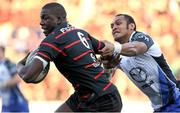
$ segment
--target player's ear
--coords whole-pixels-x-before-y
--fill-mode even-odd
[[[62,18],[60,17],[58,17],[57,23],[58,25],[62,23]]]
[[[135,28],[135,24],[134,23],[130,23],[129,25],[129,29],[132,30],[136,29]]]

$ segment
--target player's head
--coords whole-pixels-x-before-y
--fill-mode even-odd
[[[66,15],[67,15],[65,10],[63,6],[61,4],[57,3],[52,2],[54,3],[49,3],[43,6],[41,12],[40,16],[41,18],[41,19],[40,26],[41,24],[43,31],[44,29],[44,33],[46,36],[51,33],[56,26],[61,24],[62,23],[66,21]]]
[[[126,14],[117,14],[113,20],[112,24],[111,22],[112,33],[115,40],[121,43],[124,43],[128,41],[130,36],[131,36],[131,33],[136,30],[136,24],[133,18],[130,16]]]
[[[0,46],[0,59],[1,61],[4,57],[5,51],[5,47],[1,45]]]

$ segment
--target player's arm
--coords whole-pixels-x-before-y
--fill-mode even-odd
[[[105,41],[107,42],[104,42],[106,46],[101,50],[99,50],[101,54],[102,53],[103,56],[110,56],[114,54],[115,53],[116,53],[126,56],[134,56],[145,53],[146,52],[148,48],[145,43],[136,41],[127,43],[121,44],[117,42],[116,41],[114,45],[109,43],[110,42]]]
[[[111,56],[107,58],[106,58],[102,56],[97,59],[101,62],[101,63],[104,68],[106,74],[109,79],[110,79],[114,76],[115,72],[119,67],[119,65],[117,64],[119,64],[121,59],[120,56],[114,56],[116,57]]]
[[[130,56],[134,56],[142,54],[146,52],[147,50],[148,49],[146,44],[142,42],[134,41],[135,42],[131,42],[120,45],[118,46],[123,46],[120,48],[122,48],[120,53],[121,55]]]
[[[17,65],[17,70],[18,74],[25,82],[29,83],[33,82],[30,80],[35,77],[40,74],[40,73],[43,69],[44,68],[43,66],[43,62],[37,58],[33,58],[33,60],[27,65],[25,64],[27,57],[27,55],[25,58],[20,61]]]
[[[145,35],[140,35],[136,37],[135,37],[132,42],[128,42],[128,43],[121,44],[117,42],[113,43],[115,44],[110,44],[110,43],[106,41],[107,42],[103,42],[105,43],[105,47],[101,50],[99,51],[101,52],[103,56],[110,56],[114,54],[117,55],[115,54],[120,54],[126,56],[134,56],[142,54],[146,52],[153,44],[154,43],[151,38]]]
[[[59,55],[59,52],[55,49],[53,48],[58,48],[55,44],[56,42],[54,41],[56,41],[54,37],[54,34],[51,34],[43,40],[39,46],[37,52],[36,50],[36,55],[31,62],[26,65],[26,60],[28,56],[28,55],[18,63],[17,68],[18,73],[23,80],[28,83],[36,83],[32,81],[34,80],[34,79],[38,77],[38,76],[42,71],[48,64],[51,60]]]
[[[92,42],[93,49],[97,55],[98,53],[99,55],[99,50],[100,50],[105,47],[105,45],[103,41],[100,41],[88,34],[88,36]]]

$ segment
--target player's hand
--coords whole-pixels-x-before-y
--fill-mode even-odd
[[[29,57],[30,51],[24,58],[17,63],[17,72],[20,73],[21,69],[25,66],[28,55]],[[22,76],[18,74],[21,78],[22,78]]]
[[[104,67],[108,69],[116,67],[119,63],[121,59],[120,55],[116,55],[118,56],[107,56],[105,57],[101,56],[100,58],[100,62],[103,63]]]
[[[99,57],[99,61],[102,63],[106,74],[109,79],[111,79],[114,75],[117,68],[117,66],[119,63],[121,59],[119,54],[118,58],[117,56],[110,56],[102,57],[104,56]]]
[[[103,49],[99,50],[99,51],[101,55],[101,56],[105,57],[108,56],[112,56],[114,51],[114,44],[108,41],[104,40],[105,41],[101,41],[105,44],[105,47]]]

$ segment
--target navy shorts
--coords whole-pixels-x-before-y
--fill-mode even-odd
[[[76,92],[70,96],[68,100],[67,99],[66,104],[75,112],[120,112],[122,108],[122,103],[121,98],[118,91],[116,89],[116,91],[103,95],[99,97],[97,96],[93,93],[87,93],[86,95],[80,96],[79,96],[78,92]]]

